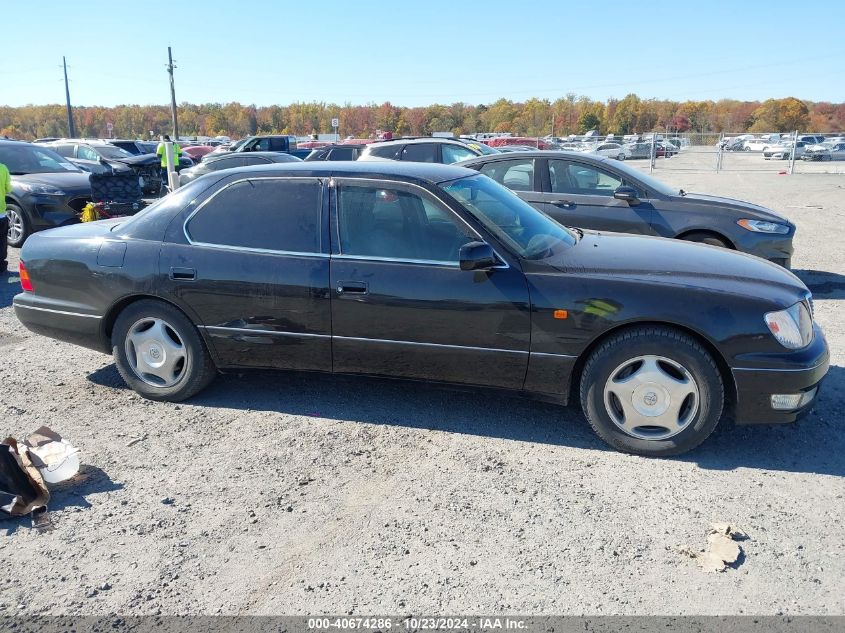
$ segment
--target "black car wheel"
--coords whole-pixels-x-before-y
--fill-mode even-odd
[[[205,388],[215,377],[216,371],[207,349],[195,326],[181,311],[170,305],[156,300],[143,300],[132,304],[122,311],[115,322],[112,334],[112,347],[114,359],[120,373],[129,386],[143,397],[153,400],[177,402],[188,398]]]
[[[6,207],[8,224],[7,241],[8,245],[15,247],[21,247],[31,232],[30,224],[26,216],[21,207],[14,203],[7,203]]]
[[[729,244],[719,237],[706,233],[691,233],[680,238],[687,241],[707,244],[726,248],[730,248]]]
[[[580,385],[580,394],[583,411],[593,430],[612,447],[625,452],[647,456],[668,456],[683,453],[701,444],[715,430],[721,416],[724,402],[724,390],[721,377],[712,357],[698,342],[681,332],[665,327],[643,327],[618,334],[604,343],[591,355],[584,368]]]

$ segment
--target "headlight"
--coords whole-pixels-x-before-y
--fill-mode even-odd
[[[19,186],[25,191],[29,193],[54,195],[66,195],[66,192],[54,186],[46,184],[19,183]]]
[[[774,312],[765,313],[765,321],[773,336],[785,347],[789,349],[800,349],[809,345],[813,337],[813,326],[812,317],[808,308],[802,301],[785,310]]]
[[[741,219],[737,221],[738,225],[750,231],[754,232],[780,234],[787,234],[791,228],[787,225],[773,222],[759,220],[745,219]]]

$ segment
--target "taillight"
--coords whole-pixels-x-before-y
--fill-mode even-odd
[[[34,292],[31,280],[28,272],[25,267],[24,263],[21,261],[19,264],[20,281],[22,289],[29,292]]]

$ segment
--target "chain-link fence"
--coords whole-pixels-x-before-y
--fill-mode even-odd
[[[670,171],[702,171],[845,174],[845,138],[828,133],[727,133],[705,132],[665,133],[654,132],[643,135],[562,138],[512,137],[484,141],[502,151],[515,151],[531,149],[557,149],[595,154],[617,159],[635,161],[641,166],[647,162],[651,172]]]

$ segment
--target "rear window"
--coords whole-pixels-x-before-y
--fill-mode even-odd
[[[322,186],[318,179],[260,178],[236,182],[224,188],[206,202],[186,223],[186,233],[193,243],[255,250],[312,254],[321,252],[320,229]]]

